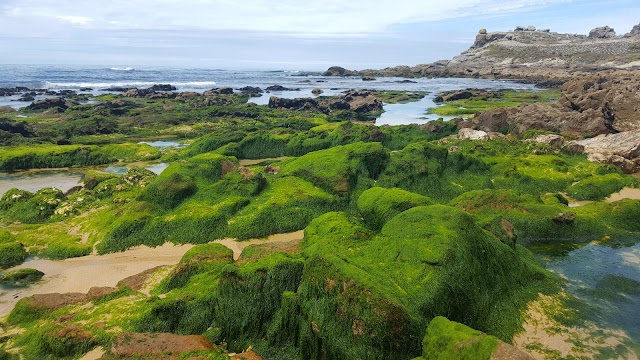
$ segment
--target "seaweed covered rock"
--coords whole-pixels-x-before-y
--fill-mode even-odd
[[[462,324],[451,321],[443,317],[439,316],[434,318],[429,324],[426,334],[423,340],[423,355],[421,359],[462,360],[533,360],[533,357],[522,351],[497,339],[496,337],[488,335],[468,327]]]
[[[420,353],[420,340],[429,321],[440,314],[507,340],[518,327],[516,315],[535,294],[553,284],[552,277],[538,266],[527,251],[519,247],[511,248],[480,228],[469,215],[448,206],[433,205],[415,207],[400,213],[386,223],[379,234],[372,233],[342,213],[328,213],[314,220],[307,228],[303,250],[306,260],[302,282],[298,291],[301,319],[299,347],[304,358],[351,358],[396,359],[409,358]]]
[[[26,286],[39,280],[44,276],[44,273],[35,269],[28,268],[11,271],[8,271],[0,274],[0,285],[6,285],[14,287],[19,287]],[[0,252],[4,251],[0,247]]]
[[[27,223],[38,223],[47,221],[55,213],[56,209],[63,201],[66,198],[61,190],[53,188],[44,188],[32,193],[17,189],[13,189],[4,194],[0,202],[0,212],[4,212],[5,219]]]
[[[358,199],[357,206],[366,223],[374,229],[378,230],[388,221],[398,214],[413,207],[429,205],[436,203],[428,197],[397,188],[393,188],[389,189],[380,187],[374,187],[363,192]]]
[[[387,152],[380,143],[360,143],[338,146],[325,150],[313,152],[287,163],[282,168],[282,173],[297,176],[309,181],[315,185],[333,193],[346,195],[355,189],[359,183],[365,183],[373,179],[377,179],[386,166],[389,156]]]

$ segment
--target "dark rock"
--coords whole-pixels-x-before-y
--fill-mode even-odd
[[[636,25],[635,25],[629,33],[625,34],[625,37],[629,37],[638,36],[640,35],[640,24]]]
[[[153,92],[145,96],[146,98],[153,99],[171,99],[176,98],[178,94],[177,93],[169,92],[163,92],[157,93]]]
[[[61,97],[71,98],[72,97],[77,96],[77,94],[75,91],[71,90],[60,90],[57,95]]]
[[[17,100],[17,101],[24,102],[31,102],[35,100],[35,98],[33,96],[29,95],[24,95],[18,99]]]
[[[395,81],[395,83],[418,83],[418,82],[406,79],[405,80]]]
[[[321,75],[326,76],[345,76],[349,75],[349,71],[346,69],[342,67],[336,66],[332,66],[326,71]]]
[[[300,88],[287,88],[280,85],[274,85],[267,87],[266,90],[271,91],[300,91]]]
[[[220,88],[212,89],[203,93],[204,96],[221,95],[230,95],[234,93],[234,92],[233,88],[227,87],[222,87],[224,88]]]
[[[85,92],[89,91],[93,91],[93,89],[88,87],[83,87],[85,88],[81,88],[78,90]]]
[[[616,34],[615,30],[612,28],[608,26],[603,26],[605,27],[598,27],[591,30],[588,37],[594,39],[604,39],[615,38]]]
[[[114,87],[110,87],[106,89],[102,89],[99,91],[110,92],[125,92],[133,89],[137,89],[134,87],[120,87],[116,86]]]
[[[375,81],[376,79],[377,78],[369,77],[364,77],[363,76],[362,81]]]
[[[258,93],[263,93],[264,91],[259,87],[246,86],[238,89],[241,93],[247,93],[251,94]]]
[[[574,222],[576,218],[576,213],[572,212],[560,212],[562,213],[558,213],[552,220],[556,223],[558,224],[565,225],[570,224]]]
[[[59,108],[64,110],[67,109],[66,101],[61,98],[47,98],[47,99],[36,101],[27,107],[30,110],[45,110],[53,108]]]
[[[135,98],[144,97],[155,93],[154,91],[147,89],[132,89],[124,92],[121,94],[125,97]]]
[[[157,84],[152,86],[147,90],[156,91],[174,91],[178,89],[176,87],[169,84]]]
[[[307,110],[318,109],[318,103],[316,100],[309,98],[297,98],[293,99],[279,98],[271,95],[268,105],[269,108],[281,108],[293,110]]]
[[[324,91],[322,89],[318,88],[315,88],[310,92],[314,95],[319,95],[323,93]]]

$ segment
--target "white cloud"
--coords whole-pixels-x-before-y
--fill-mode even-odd
[[[303,34],[362,34],[382,32],[394,25],[410,23],[435,21],[471,15],[491,15],[508,13],[536,6],[567,2],[572,0],[513,0],[506,3],[502,0],[463,0],[453,1],[431,0],[353,0],[346,2],[342,0],[318,0],[302,2],[298,0],[101,0],[90,1],[60,0],[54,2],[46,0],[5,0],[5,16],[33,20],[34,24],[48,25],[44,19],[62,20],[73,25],[89,26],[94,28],[163,29],[243,30]]]
[[[87,25],[92,22],[92,19],[88,17],[83,16],[63,15],[56,15],[55,18],[69,23],[73,25]]]

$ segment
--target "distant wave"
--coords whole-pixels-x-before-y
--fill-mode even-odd
[[[113,67],[111,68],[110,69],[110,70],[117,71],[135,71],[136,69],[130,67],[122,68],[117,67]]]
[[[178,88],[201,89],[208,89],[216,85],[216,82],[210,81],[181,82],[161,81],[147,82],[149,81],[123,81],[121,82],[44,82],[43,88],[48,89],[77,89],[81,88],[104,89],[115,87],[139,87],[137,88],[149,87],[158,84],[170,84]]]

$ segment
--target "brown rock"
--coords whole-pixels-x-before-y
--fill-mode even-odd
[[[124,279],[118,282],[117,286],[119,287],[123,286],[132,290],[137,291],[141,290],[148,281],[151,275],[155,273],[158,270],[165,266],[159,266],[144,271],[140,273]]]
[[[565,225],[570,224],[574,222],[576,218],[576,213],[572,212],[563,212],[559,213],[552,219],[555,223]]]
[[[215,350],[214,346],[209,340],[202,336],[190,335],[178,335],[167,333],[153,333],[149,334],[137,333],[124,333],[116,337],[113,342],[110,350],[111,354],[119,356],[156,355],[161,355],[166,353],[179,354],[195,351],[200,351]]]
[[[92,287],[89,291],[86,296],[87,299],[93,301],[98,300],[105,297],[118,291],[118,289],[113,287]]]
[[[239,354],[234,355],[229,358],[232,360],[262,360],[262,357],[257,354],[250,346],[248,349],[243,352]]]
[[[51,293],[49,294],[37,294],[20,300],[20,302],[26,302],[29,307],[36,309],[56,310],[71,305],[81,304],[87,302],[86,295],[79,293]]]

